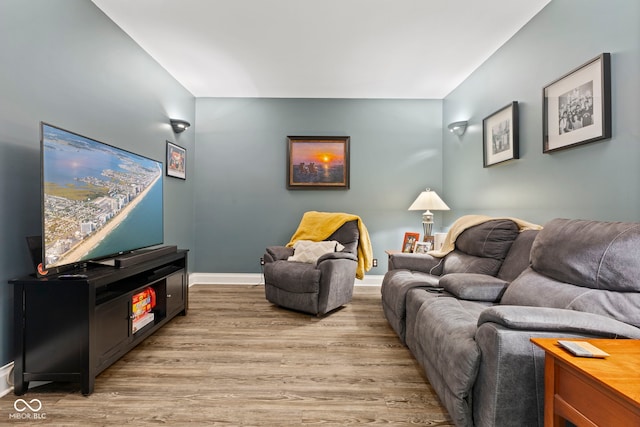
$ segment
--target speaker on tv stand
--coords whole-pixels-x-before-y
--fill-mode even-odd
[[[156,248],[139,250],[119,256],[115,258],[115,268],[122,268],[152,260],[161,256],[171,254],[177,252],[177,246],[174,245],[170,246],[164,246]]]

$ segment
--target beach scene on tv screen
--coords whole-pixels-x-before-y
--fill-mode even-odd
[[[42,126],[43,160],[44,260],[47,267],[58,266],[106,256],[163,243],[162,196],[162,163],[47,125]]]

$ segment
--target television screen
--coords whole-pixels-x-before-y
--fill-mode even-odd
[[[112,256],[126,252],[163,243],[163,184],[162,163],[45,123],[41,124],[43,235],[43,269]]]

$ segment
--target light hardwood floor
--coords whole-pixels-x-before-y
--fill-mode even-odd
[[[15,419],[14,401],[18,398],[11,393],[0,399],[0,425],[115,426],[131,425],[204,426],[210,425],[239,426],[378,425],[402,426],[406,425],[451,426],[450,419],[407,348],[402,346],[384,318],[380,304],[380,287],[357,286],[352,303],[325,317],[319,318],[278,308],[265,301],[263,285],[243,286],[195,285],[190,288],[190,310],[187,316],[179,316],[101,374],[96,381],[95,392],[87,397],[82,396],[76,384],[52,383],[32,389],[20,398],[41,400],[44,419],[30,422]]]

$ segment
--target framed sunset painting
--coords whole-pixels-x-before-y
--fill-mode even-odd
[[[287,189],[349,189],[349,145],[350,137],[340,136],[317,137],[305,136],[288,136]]]

